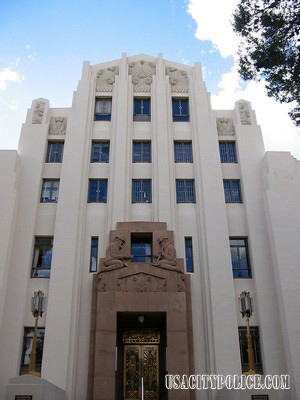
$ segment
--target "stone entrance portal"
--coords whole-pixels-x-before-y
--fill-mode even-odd
[[[143,377],[144,399],[161,400],[186,400],[193,399],[194,393],[188,390],[165,390],[164,374],[193,375],[194,369],[190,285],[189,275],[183,273],[183,259],[177,259],[173,243],[173,232],[167,231],[165,223],[140,222],[125,222],[117,224],[117,229],[110,232],[110,243],[107,249],[107,257],[100,260],[100,273],[94,276],[93,289],[89,371],[88,400],[122,400],[126,399],[140,400],[142,391],[141,381]]]

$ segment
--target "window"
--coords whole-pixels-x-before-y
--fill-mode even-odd
[[[172,101],[173,121],[189,121],[189,110],[188,99],[182,98],[183,99],[179,99],[173,98]]]
[[[231,180],[223,180],[225,198],[225,202],[228,203],[242,203],[242,200],[240,188],[240,182],[239,180],[235,180],[229,179]]]
[[[133,162],[136,163],[144,162],[145,163],[150,163],[151,161],[151,142],[149,141],[134,141],[133,144]]]
[[[239,339],[241,359],[242,369],[243,373],[249,370],[248,348],[247,331],[246,327],[239,327]],[[259,327],[251,327],[250,330],[252,340],[252,344],[254,356],[254,361],[256,372],[262,373],[262,365],[260,345],[259,334]]]
[[[98,237],[92,237],[91,239],[91,243],[90,260],[90,272],[97,272],[98,253]]]
[[[192,141],[184,142],[175,141],[174,144],[174,155],[175,163],[191,163],[193,162],[192,149]]]
[[[134,98],[134,109],[133,120],[136,121],[150,121],[151,119],[150,106],[150,98]]]
[[[185,245],[186,263],[186,271],[190,273],[194,272],[193,256],[192,237],[185,237]]]
[[[176,179],[176,191],[177,203],[194,203],[195,201],[194,180],[190,179]]]
[[[50,278],[50,274],[52,258],[53,237],[36,237],[35,239],[33,259],[32,269],[31,276],[33,278]]]
[[[230,247],[232,264],[233,276],[235,278],[251,278],[251,272],[248,251],[248,246],[246,238],[230,238]]]
[[[96,98],[95,107],[95,115],[94,119],[95,121],[99,121],[103,120],[110,121],[111,119],[112,99],[110,98]]]
[[[61,141],[57,142],[49,141],[48,144],[47,154],[46,161],[48,163],[61,163],[63,158],[63,156],[64,142]]]
[[[235,146],[235,142],[219,142],[219,147],[220,157],[221,163],[237,163],[236,153]]]
[[[135,203],[150,203],[152,202],[151,195],[151,180],[149,179],[133,179],[132,182],[132,202]]]
[[[109,161],[109,153],[110,145],[109,141],[93,141],[92,143],[91,158],[91,162],[94,163],[98,163],[96,162],[103,163],[108,163]]]
[[[23,345],[21,362],[20,369],[20,375],[28,373],[29,366],[30,362],[30,356],[32,351],[32,347],[34,331],[34,327],[25,327],[24,330]],[[36,360],[35,369],[37,372],[41,372],[42,361],[44,340],[45,328],[37,328],[36,354]]]
[[[107,186],[108,180],[106,179],[90,179],[89,182],[88,203],[106,203],[107,201]]]
[[[132,234],[131,239],[131,255],[132,253],[133,257],[130,262],[152,262],[152,235],[151,233],[147,234],[146,233],[144,234]]]
[[[53,203],[57,203],[58,199],[59,187],[59,182],[61,182],[57,179],[45,179],[43,180],[41,198],[40,202],[43,203],[49,203],[49,202]]]

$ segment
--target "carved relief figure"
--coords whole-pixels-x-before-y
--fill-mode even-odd
[[[241,124],[245,125],[249,125],[251,124],[249,108],[247,103],[245,102],[240,102],[239,105],[239,111]]]
[[[179,93],[187,93],[188,91],[188,75],[186,71],[180,70],[176,68],[171,67],[167,67],[166,70],[166,74],[169,75],[169,81],[171,85],[171,88],[172,92]]]
[[[32,124],[41,124],[42,122],[44,112],[45,104],[44,102],[37,102],[35,105],[34,111],[33,113]]]
[[[49,132],[50,135],[65,135],[66,132],[67,118],[63,117],[51,117],[50,121]]]
[[[112,92],[113,84],[115,81],[115,77],[119,72],[119,67],[115,66],[117,67],[113,67],[97,71],[96,86],[96,91],[99,92]]]
[[[217,118],[217,127],[218,135],[223,136],[229,136],[234,135],[234,131],[233,122],[232,118]]]
[[[127,267],[129,265],[124,261],[133,257],[131,256],[133,255],[125,255],[121,254],[121,249],[125,242],[125,239],[119,236],[116,236],[114,240],[108,246],[106,250],[106,257],[103,263],[104,269],[105,270],[111,270],[118,269],[123,267]]]
[[[160,267],[173,270],[176,269],[177,264],[175,247],[170,243],[168,237],[164,237],[159,240],[159,242],[161,249],[160,253],[156,256],[157,258],[156,262],[151,265],[155,266],[160,266]]]
[[[150,92],[151,90],[152,76],[156,74],[156,64],[142,60],[138,62],[133,62],[129,64],[129,74],[132,75],[132,80],[134,87],[134,92]]]

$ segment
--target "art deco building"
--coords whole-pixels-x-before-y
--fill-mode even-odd
[[[0,151],[1,200],[0,208],[0,399],[13,399],[27,395],[40,400],[35,390],[41,386],[53,394],[46,399],[91,400],[136,399],[171,400],[246,399],[295,400],[300,398],[300,314],[299,310],[300,290],[300,163],[287,152],[265,152],[260,129],[250,103],[244,100],[237,101],[232,110],[212,110],[199,63],[192,67],[145,55],[128,57],[124,53],[121,59],[92,66],[86,61],[71,108],[50,108],[49,101],[41,98],[33,101],[22,129],[18,151]],[[165,374],[241,374],[249,369],[246,323],[240,312],[239,297],[243,291],[250,292],[253,299],[253,313],[250,320],[255,370],[263,374],[290,374],[290,390],[282,391],[229,392],[214,390],[166,390],[164,383]],[[31,296],[40,290],[46,295],[46,309],[38,323],[35,372],[41,372],[41,378],[27,375],[34,333],[34,319],[31,312]]]

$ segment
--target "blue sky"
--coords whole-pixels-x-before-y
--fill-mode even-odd
[[[142,1],[130,0],[92,1],[46,0],[42,2],[33,0],[0,0],[0,149],[17,148],[21,125],[25,121],[26,111],[30,106],[32,99],[40,97],[49,98],[51,107],[69,107],[81,75],[82,61],[87,60],[94,64],[120,58],[123,51],[129,56],[144,53],[155,56],[161,51],[166,59],[192,65],[197,61],[201,62],[207,87],[212,96],[212,104],[214,108],[233,108],[233,102],[243,97],[252,102],[252,107],[258,111],[258,119],[263,128],[266,148],[272,150],[289,150],[300,158],[300,135],[286,116],[286,106],[278,105],[272,100],[264,97],[262,84],[255,83],[247,84],[239,81],[235,65],[236,40],[230,28],[229,19],[237,0],[187,0],[162,0]],[[279,106],[282,114],[280,127],[273,120],[274,126],[267,126],[278,112]],[[266,112],[270,112],[269,118],[265,117]],[[282,134],[282,128],[288,133]],[[274,129],[278,129],[278,133],[274,134]]]

